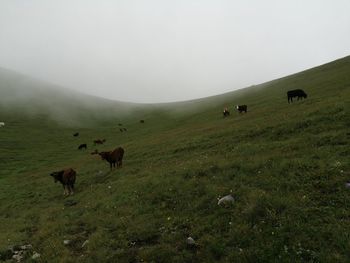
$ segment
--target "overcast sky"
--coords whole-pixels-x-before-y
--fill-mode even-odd
[[[12,69],[50,82],[91,94],[119,100],[142,102],[162,102],[184,100],[213,95],[256,84],[303,70],[350,54],[350,0],[344,0],[190,0],[15,0],[0,0],[0,67]]]

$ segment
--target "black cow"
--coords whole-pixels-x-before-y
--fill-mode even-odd
[[[247,113],[247,105],[236,105],[236,108],[239,112],[240,113],[244,112]]]
[[[79,132],[75,133],[72,135],[75,137],[79,136]]]
[[[296,97],[297,97],[297,100],[305,98],[304,99],[308,98],[307,97],[307,95],[303,90],[299,89],[295,89],[297,90],[291,90],[287,92],[288,102],[288,103],[293,102],[293,98]]]
[[[140,120],[140,123],[144,123],[145,121],[144,120]]]
[[[79,144],[78,150],[82,150],[83,148],[86,149],[87,149],[87,144],[81,144],[80,146]]]

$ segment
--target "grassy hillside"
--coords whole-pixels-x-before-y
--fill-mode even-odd
[[[46,114],[27,115],[8,106],[0,112],[0,120],[7,123],[0,131],[0,253],[5,254],[7,246],[30,243],[35,251],[41,254],[39,262],[277,262],[349,262],[350,226],[350,190],[344,186],[350,178],[349,147],[350,131],[350,56],[337,61],[281,79],[219,96],[189,102],[143,107],[128,115],[103,115],[104,110],[75,108],[72,114],[88,116],[94,112],[91,125],[69,124],[50,119]],[[78,173],[75,196],[63,198],[61,185],[54,184],[49,172],[72,166]],[[121,145],[126,151],[123,169],[110,171],[108,164],[88,153],[95,149],[108,150]],[[308,99],[291,104],[287,103],[286,90],[302,87],[308,94]],[[218,198],[232,193],[236,201],[224,208],[217,205]],[[248,104],[248,114],[239,114],[233,111],[233,104]],[[106,145],[94,147],[91,142],[97,138],[107,138]],[[230,106],[231,117],[222,119],[222,107]],[[88,151],[77,151],[79,143],[88,143]],[[186,245],[186,239],[191,235],[197,246]],[[121,122],[129,131],[119,132]],[[77,138],[71,136],[76,130],[82,135]],[[69,207],[68,199],[78,203]],[[62,240],[71,240],[70,245],[64,245]],[[140,118],[146,119],[144,125],[139,122]],[[88,239],[88,244],[81,246]]]

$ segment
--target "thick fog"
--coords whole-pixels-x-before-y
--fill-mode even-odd
[[[102,1],[88,0],[0,0],[0,67],[7,68],[62,86],[105,98],[137,102],[162,102],[184,100],[213,95],[256,84],[303,70],[350,54],[350,0],[268,0],[264,1],[258,0],[237,1],[229,0],[147,0],[106,0]]]

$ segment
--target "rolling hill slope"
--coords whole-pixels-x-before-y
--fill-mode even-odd
[[[70,121],[37,112],[29,115],[23,113],[24,101],[1,104],[0,121],[4,120],[8,124],[0,130],[0,255],[5,260],[8,246],[31,243],[34,251],[41,253],[41,262],[311,262],[348,262],[350,258],[348,250],[350,226],[350,190],[344,185],[350,178],[349,148],[350,132],[350,56],[339,60],[277,80],[221,95],[192,101],[157,105],[131,105],[122,115],[118,114],[119,103],[101,101],[104,107],[90,107],[90,102],[83,107],[75,99],[73,104],[69,96],[57,101],[58,107],[73,105],[68,114]],[[61,186],[54,184],[49,172],[72,166],[78,173],[75,196],[63,198]],[[122,169],[110,171],[108,164],[88,153],[96,148],[100,151],[122,146],[126,151]],[[286,90],[302,87],[308,94],[308,99],[291,104],[287,103]],[[217,206],[217,198],[231,193],[235,199],[234,204],[223,207]],[[232,110],[234,104],[248,104],[248,114],[239,114]],[[106,138],[106,145],[96,147],[92,145],[92,139]],[[222,119],[222,107],[230,106],[231,117]],[[33,103],[26,101],[30,108],[46,108],[35,99]],[[3,73],[0,77],[1,92],[8,86]],[[88,151],[77,151],[79,143],[88,143]],[[194,238],[196,246],[187,246],[186,239],[190,236]],[[71,134],[80,131],[80,136],[76,138]],[[64,245],[63,240],[71,240],[70,245]],[[126,132],[120,132],[120,127],[128,128]],[[140,118],[146,119],[144,125],[139,122]]]

